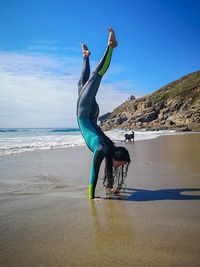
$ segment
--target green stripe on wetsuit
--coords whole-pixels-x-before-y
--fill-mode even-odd
[[[108,48],[108,51],[104,62],[102,67],[101,68],[98,72],[99,75],[103,76],[105,72],[106,72],[108,68],[110,63],[113,50],[113,49],[110,45]]]

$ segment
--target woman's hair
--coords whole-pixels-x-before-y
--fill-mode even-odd
[[[124,147],[114,147],[114,150],[111,157],[110,155],[105,157],[105,169],[104,176],[103,185],[107,187],[107,188],[111,188],[116,187],[120,189],[123,185],[124,183],[124,179],[126,178],[128,170],[129,165],[131,161],[130,158],[128,150]],[[117,160],[118,161],[125,161],[128,163],[123,166],[117,168],[113,167],[113,159]]]
[[[128,150],[124,147],[115,147],[113,155],[113,159],[117,160],[118,161],[125,161],[130,162],[130,158]]]

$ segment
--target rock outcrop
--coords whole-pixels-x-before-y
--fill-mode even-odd
[[[177,80],[171,83],[170,83],[153,93],[138,99],[131,98],[111,112],[100,117],[101,126],[104,130],[108,130],[116,128],[129,129],[140,129],[144,128],[152,130],[162,129],[191,130],[200,131],[200,71],[196,71]]]

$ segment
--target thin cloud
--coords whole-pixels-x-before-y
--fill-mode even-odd
[[[26,50],[30,52],[39,52],[43,53],[60,52],[79,52],[80,50],[80,48],[78,47],[74,47],[65,45],[63,42],[61,42],[53,40],[34,40],[36,41],[32,41],[27,45]]]
[[[82,64],[81,59],[70,57],[61,58],[57,57],[52,57],[44,55],[24,54],[16,53],[0,52],[0,127],[72,127],[77,126],[76,119],[77,84]],[[105,80],[102,84],[97,97],[102,114],[112,110],[128,98],[129,94],[129,84],[121,82],[125,91],[121,91],[121,83],[108,84]]]

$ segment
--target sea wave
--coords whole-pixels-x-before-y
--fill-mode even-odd
[[[30,136],[22,137],[24,136],[9,138],[11,137],[4,138],[0,138],[0,155],[7,155],[16,153],[46,150],[51,149],[64,148],[84,145],[84,141],[81,135],[71,135],[68,134],[64,135],[54,135],[34,136]]]
[[[13,133],[9,132],[0,135],[0,155],[6,155],[24,152],[39,151],[52,149],[65,148],[79,146],[84,146],[85,142],[79,130],[70,128],[60,128],[56,129],[52,128],[53,129],[30,129],[25,132],[21,129]],[[158,136],[165,135],[174,134],[174,131],[146,131],[135,131],[135,141],[157,138]],[[116,129],[118,130],[107,131],[106,134],[113,142],[124,142],[124,134],[130,132],[124,130]]]
[[[18,130],[16,129],[0,129],[0,133],[13,132],[18,132]]]
[[[60,133],[65,132],[63,133],[67,132],[66,133],[72,132],[75,133],[76,132],[80,132],[80,130],[75,128],[69,129],[64,129],[60,128],[62,129],[52,129],[51,132]]]

